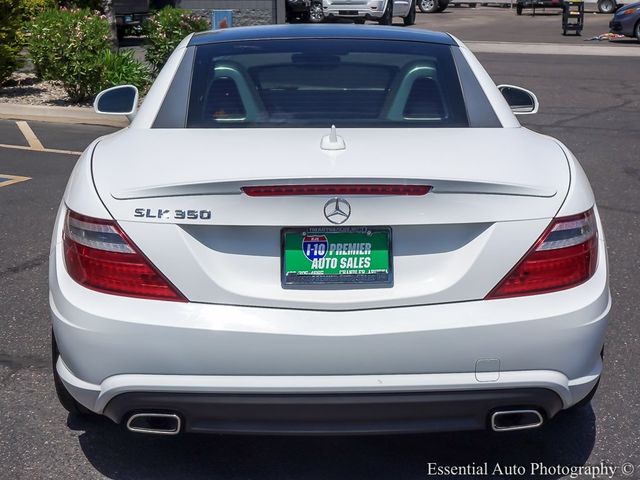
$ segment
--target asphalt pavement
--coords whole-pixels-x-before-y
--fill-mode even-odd
[[[637,39],[624,39],[613,41],[595,41],[590,39],[609,31],[608,25],[613,15],[586,12],[584,18],[584,29],[579,36],[574,34],[562,35],[562,17],[560,8],[536,9],[535,15],[532,9],[526,9],[521,16],[517,16],[514,9],[495,6],[471,8],[462,6],[454,7],[450,5],[444,12],[433,14],[418,14],[415,27],[448,32],[467,42],[481,41],[486,42],[510,42],[556,44],[560,50],[563,46],[584,45],[607,47],[612,45],[638,49]],[[393,21],[400,24],[400,18]]]
[[[540,430],[505,434],[483,432],[398,436],[351,437],[265,437],[183,435],[169,438],[130,434],[103,418],[85,419],[66,414],[55,398],[51,375],[47,294],[47,259],[54,216],[77,155],[94,137],[114,131],[107,127],[28,123],[42,147],[30,142],[14,121],[0,121],[0,144],[14,145],[0,150],[0,479],[174,478],[214,479],[428,479],[429,462],[452,466],[487,463],[490,472],[498,463],[506,473],[514,465],[530,468],[540,462],[546,467],[607,464],[618,468],[614,478],[640,478],[640,470],[628,477],[619,470],[625,462],[640,466],[640,325],[637,319],[640,260],[638,253],[640,230],[640,142],[640,88],[636,59],[581,56],[483,54],[479,57],[497,83],[511,83],[531,89],[539,95],[542,110],[536,115],[520,118],[526,126],[564,141],[580,159],[594,187],[609,245],[613,307],[606,345],[605,370],[601,386],[590,407],[562,413]],[[561,478],[553,469],[533,478]],[[529,475],[513,474],[495,478],[525,478]],[[456,478],[481,478],[461,475]]]

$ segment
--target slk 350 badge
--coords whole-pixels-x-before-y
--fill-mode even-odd
[[[209,220],[212,218],[212,214],[210,210],[184,210],[178,209],[174,210],[164,209],[154,209],[136,208],[134,212],[134,217],[138,218],[161,219],[188,220]]]

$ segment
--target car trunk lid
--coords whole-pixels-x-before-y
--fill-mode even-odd
[[[95,149],[93,169],[96,187],[107,208],[131,238],[152,261],[190,300],[199,302],[316,309],[353,309],[449,302],[482,298],[530,247],[561,206],[569,186],[569,169],[563,152],[554,141],[523,129],[338,129],[347,148],[335,151],[320,149],[321,139],[329,130],[311,129],[130,130],[102,141]],[[343,195],[352,210],[345,226],[387,227],[391,228],[393,283],[377,289],[358,286],[317,289],[283,289],[281,266],[281,229],[331,226],[323,208],[334,195],[311,195],[252,197],[241,192],[243,187],[273,185],[332,185],[337,184],[421,185],[432,187],[427,195]]]

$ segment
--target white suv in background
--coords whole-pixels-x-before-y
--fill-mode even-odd
[[[383,25],[391,25],[393,17],[401,17],[406,26],[415,24],[416,13],[416,0],[323,0],[323,8],[325,18],[351,18],[357,23],[363,23],[367,20],[377,21]]]

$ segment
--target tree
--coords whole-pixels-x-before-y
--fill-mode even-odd
[[[113,47],[114,51],[118,49],[118,44],[117,29],[116,22],[115,11],[113,7],[113,0],[102,0],[101,3],[102,10],[107,19],[109,23],[110,29],[110,37]]]

